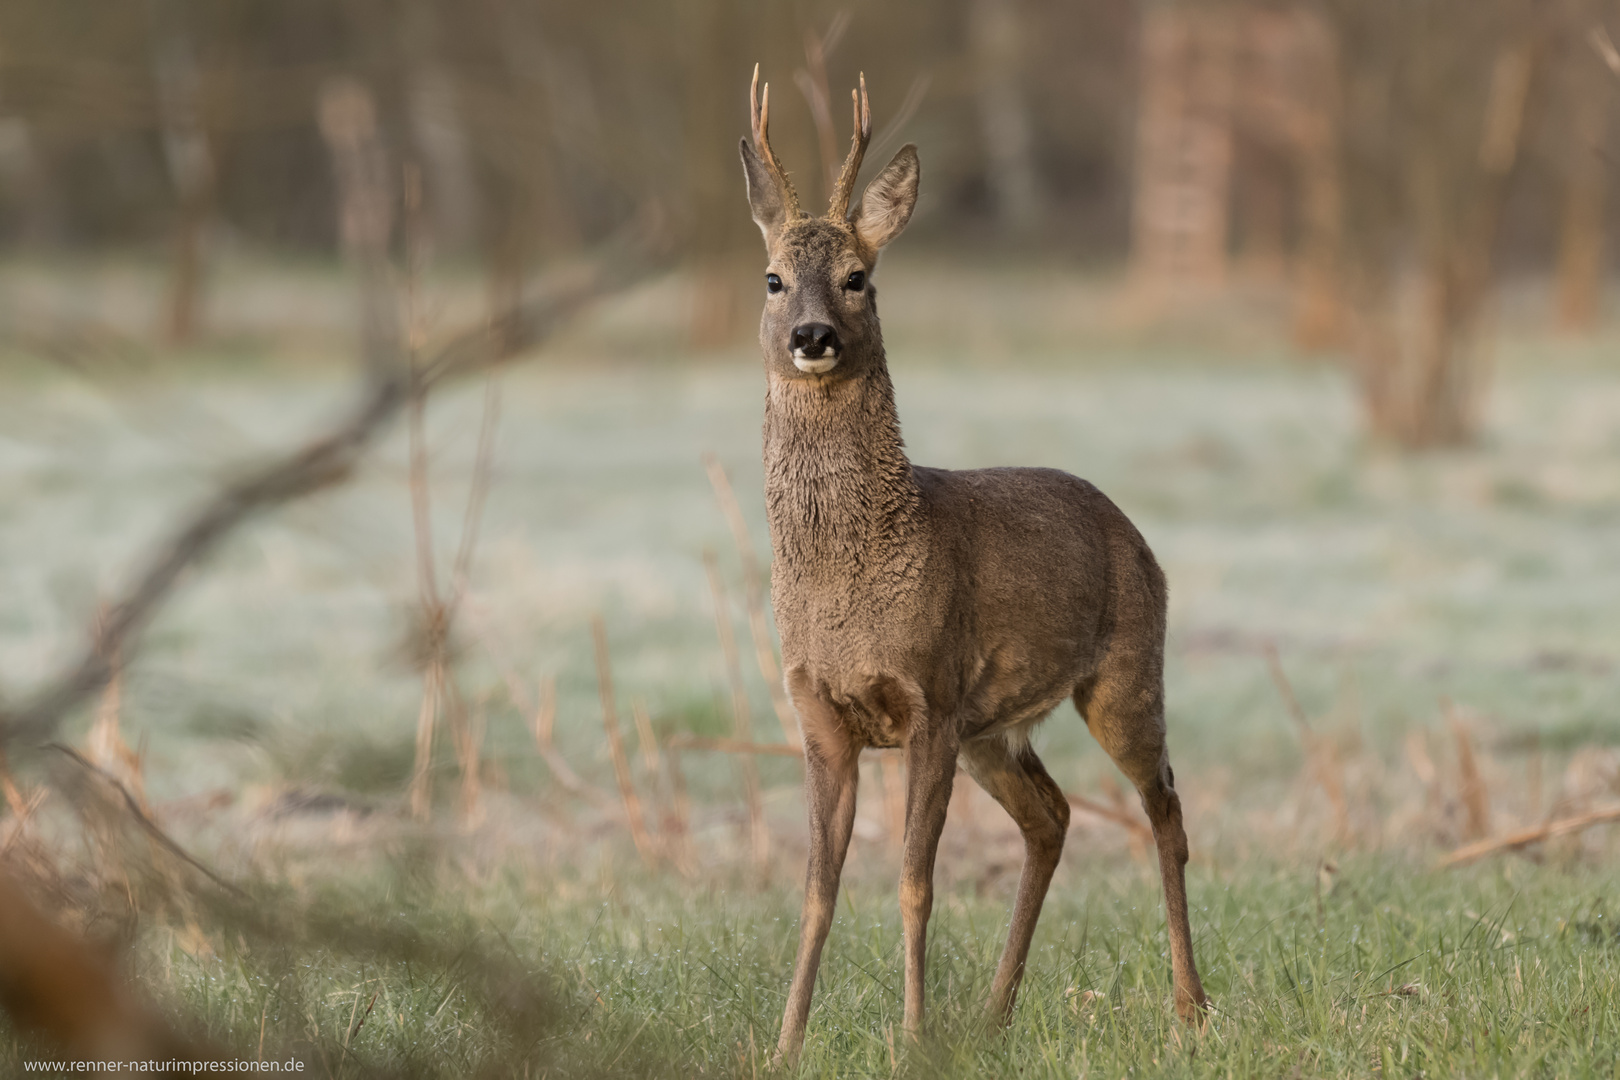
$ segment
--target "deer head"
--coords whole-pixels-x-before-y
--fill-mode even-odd
[[[767,251],[766,301],[761,323],[761,342],[768,371],[783,378],[806,379],[855,377],[882,360],[881,335],[871,277],[880,250],[898,236],[908,222],[917,199],[920,168],[915,146],[906,144],[868,186],[852,212],[849,207],[856,178],[871,135],[871,118],[863,74],[858,91],[853,89],[854,136],[825,217],[812,217],[801,210],[795,189],[773,153],[768,140],[769,85],[760,93],[757,64],[750,92],[752,139],[740,142],[752,217],[762,231]]]

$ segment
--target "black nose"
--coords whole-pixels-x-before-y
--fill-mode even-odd
[[[807,323],[797,327],[792,331],[791,346],[794,354],[809,358],[819,358],[829,350],[836,354],[841,348],[836,332],[832,326],[822,323]]]

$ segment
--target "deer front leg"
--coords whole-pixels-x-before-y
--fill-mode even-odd
[[[946,730],[926,715],[913,715],[905,749],[908,773],[903,856],[899,892],[905,952],[904,1005],[904,1031],[913,1042],[921,1037],[923,1025],[926,930],[932,909],[934,864],[954,779],[957,745],[954,730]]]
[[[806,797],[809,813],[809,850],[805,897],[801,913],[800,939],[777,1051],[777,1062],[794,1065],[802,1048],[821,953],[833,917],[841,872],[849,845],[855,813],[858,772],[858,748],[846,744],[829,746],[812,724],[806,722]],[[809,710],[800,703],[800,714],[807,719]]]

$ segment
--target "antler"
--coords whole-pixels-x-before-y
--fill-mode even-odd
[[[800,208],[797,194],[786,172],[775,157],[768,140],[769,100],[769,84],[766,83],[761,95],[759,80],[759,64],[756,63],[750,90],[751,125],[754,148],[775,180],[781,192],[790,220],[806,216]]]
[[[840,220],[846,215],[862,160],[872,133],[871,116],[863,72],[859,79],[859,90],[852,89],[854,131],[851,148],[842,169],[831,197],[828,216],[831,220]]]

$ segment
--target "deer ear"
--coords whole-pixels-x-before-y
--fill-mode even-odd
[[[875,251],[884,247],[899,235],[908,222],[917,201],[920,175],[920,163],[915,145],[908,144],[899,150],[891,161],[867,186],[857,207],[850,219],[860,241]]]
[[[787,219],[787,208],[780,187],[745,138],[740,141],[740,152],[744,167],[748,199],[753,219],[760,229],[768,246]]]

